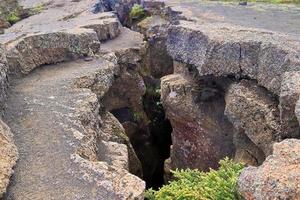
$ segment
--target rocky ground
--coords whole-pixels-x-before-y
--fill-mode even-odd
[[[5,29],[0,36],[0,106],[3,117],[0,126],[0,195],[5,199],[143,199],[146,185],[156,187],[162,184],[164,178],[170,180],[169,170],[179,168],[197,168],[204,171],[218,167],[218,161],[226,156],[250,165],[241,174],[238,185],[239,190],[245,199],[300,199],[300,165],[299,161],[300,81],[299,77],[300,63],[300,24],[299,7],[252,4],[247,6],[225,3],[168,0],[164,1],[143,1],[142,5],[150,16],[141,20],[129,18],[129,12],[135,1],[61,0],[21,0],[18,5],[16,1],[6,1],[1,2],[0,28]],[[15,24],[7,24],[6,15],[12,11],[12,2],[21,10],[39,7],[39,11]]]

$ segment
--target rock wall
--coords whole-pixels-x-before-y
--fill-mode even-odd
[[[191,76],[182,74],[176,74],[163,77],[161,85],[162,95],[162,102],[168,119],[170,119],[173,128],[172,137],[171,158],[171,169],[182,168],[198,168],[206,171],[211,167],[216,168],[219,160],[226,156],[232,157],[234,152],[233,137],[234,128],[224,115],[225,104],[222,89],[219,84],[224,80],[214,80],[209,81],[205,80],[194,80]]]
[[[236,148],[235,158],[244,161],[249,164],[260,165],[265,157],[272,154],[272,146],[274,142],[280,141],[286,138],[299,138],[299,125],[294,110],[299,97],[298,86],[299,81],[297,77],[300,64],[299,56],[300,52],[299,46],[299,42],[280,34],[257,29],[253,29],[230,25],[225,23],[198,23],[187,21],[180,21],[179,25],[174,25],[170,26],[168,35],[167,44],[168,53],[175,61],[194,66],[193,76],[204,77],[211,76],[214,80],[218,77],[229,77],[233,82],[229,84],[221,84],[224,90],[225,106],[224,113],[221,114],[232,123],[235,128],[229,132],[234,134],[234,141]],[[167,111],[170,107],[175,107],[167,98],[163,98],[164,105]],[[177,110],[176,115],[169,115],[171,121],[179,116],[181,112],[185,111],[186,107]],[[191,125],[200,128],[205,127],[205,125],[195,122]],[[184,93],[179,93],[179,97],[184,98],[187,96],[185,88]],[[190,117],[195,115],[190,111],[184,115]],[[189,128],[181,134],[192,132],[193,128]],[[183,160],[184,156],[178,153],[178,160]],[[179,140],[173,140],[173,149],[177,144]],[[222,124],[223,120],[218,120],[215,124]],[[222,129],[223,134],[228,133],[227,129]],[[198,83],[197,86],[191,86],[191,88],[197,89]],[[184,140],[188,136],[184,136],[180,141]],[[171,124],[175,127],[178,122]],[[193,167],[204,168],[199,165]],[[202,118],[211,118],[207,115]],[[179,75],[185,72],[179,71]],[[240,142],[246,145],[239,145]],[[188,122],[182,119],[180,121]],[[195,146],[198,142],[193,143]]]
[[[1,151],[0,160],[0,198],[2,198],[4,193],[6,192],[6,187],[8,186],[10,177],[13,173],[13,166],[15,165],[18,158],[18,154],[16,146],[14,144],[13,135],[9,127],[1,120],[0,121],[0,153]]]
[[[173,73],[173,60],[169,55],[167,51],[166,45],[167,37],[168,21],[158,15],[155,15],[148,17],[137,24],[137,28],[136,29],[144,35],[147,42],[146,51],[143,60],[143,69],[145,77],[148,75],[155,79],[159,79],[164,76]]]
[[[7,89],[8,85],[8,75],[7,77],[8,69],[8,65],[4,48],[3,49],[3,45],[1,45],[0,48],[0,113],[2,116],[3,112],[6,98]]]
[[[272,151],[273,142],[278,141],[281,131],[281,127],[279,121],[279,111],[276,100],[268,95],[267,91],[263,88],[258,86],[253,82],[245,80],[243,80],[235,84],[231,84],[226,95],[225,99],[226,103],[225,114],[229,119],[234,126],[238,130],[242,129],[249,138],[252,141],[263,151],[265,155],[270,155]]]

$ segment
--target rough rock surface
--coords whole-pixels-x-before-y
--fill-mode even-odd
[[[168,54],[166,45],[167,35],[168,22],[164,19],[158,15],[154,15],[146,18],[137,24],[138,30],[143,33],[147,41],[147,46],[144,58],[144,70],[149,74],[155,78],[160,78],[173,72],[173,60]]]
[[[100,58],[89,62],[81,61],[66,63],[39,68],[24,78],[15,80],[12,84],[12,91],[9,96],[6,120],[14,132],[16,141],[20,154],[20,159],[16,166],[11,185],[8,189],[6,199],[43,198],[49,199],[53,197],[59,199],[143,199],[144,182],[127,171],[129,166],[127,146],[121,143],[107,140],[101,128],[109,118],[102,118],[99,101],[96,94],[90,90],[95,90],[99,98],[107,91],[113,82],[114,76],[118,71],[117,65]],[[117,138],[120,132],[116,130],[109,133]]]
[[[171,169],[182,168],[197,168],[203,170],[208,170],[209,167],[216,168],[218,167],[218,161],[226,156],[233,156],[234,150],[234,146],[232,142],[233,127],[232,126],[223,114],[224,110],[224,99],[222,99],[222,92],[213,84],[209,85],[202,82],[198,82],[182,74],[176,74],[163,77],[161,83],[162,99],[162,103],[165,109],[166,115],[170,121],[173,129],[172,136],[171,161]]]
[[[292,39],[287,36],[264,30],[251,29],[223,23],[215,24],[206,23],[202,24],[191,22],[181,21],[180,25],[174,26],[169,30],[168,44],[168,50],[173,59],[185,63],[197,66],[200,75],[209,75],[220,76],[233,75],[238,77],[245,76],[257,80],[259,84],[277,95],[280,93],[280,88],[283,74],[287,71],[300,70],[299,47],[300,42]]]
[[[181,12],[181,20],[169,27],[166,42],[168,53],[175,61],[186,64],[186,69],[174,65],[175,74],[185,75],[188,69],[193,77],[200,77],[206,80],[220,79],[217,77],[228,77],[237,83],[222,86],[226,103],[225,115],[233,125],[233,141],[235,148],[235,159],[251,165],[258,165],[262,163],[266,155],[272,154],[272,143],[288,138],[299,138],[299,124],[296,118],[300,119],[300,103],[296,104],[299,98],[298,85],[298,72],[300,68],[300,40],[292,35],[284,34],[272,31],[279,28],[275,25],[269,29],[263,29],[251,20],[239,23],[232,23],[231,17],[237,15],[244,8],[238,8],[230,13],[224,12],[223,8],[232,9],[229,5],[221,5],[217,3],[189,2],[181,2],[168,0],[164,3],[175,11]],[[245,16],[252,15],[249,8],[245,8]],[[179,108],[176,113],[185,113],[186,108]],[[202,126],[194,122],[191,126],[200,128]],[[168,102],[163,106],[168,110],[171,104]],[[194,129],[190,128],[183,131],[187,134]],[[199,84],[191,86],[196,91]],[[179,140],[172,142],[174,147]],[[286,18],[292,18],[288,12]],[[223,121],[216,121],[217,125]],[[252,26],[239,26],[249,24]],[[185,116],[191,116],[191,112]],[[184,97],[185,93],[179,95]],[[185,141],[186,136],[181,139]],[[254,81],[242,80],[249,79]]]
[[[14,74],[20,73],[29,74],[25,77],[11,76],[11,89],[7,103],[7,109],[5,113],[5,119],[14,132],[17,145],[21,156],[15,168],[15,172],[4,199],[105,199],[143,199],[145,186],[145,182],[129,172],[139,174],[141,170],[140,162],[123,128],[116,118],[106,110],[103,104],[99,102],[114,84],[115,78],[125,73],[118,63],[119,55],[111,50],[105,53],[104,58],[99,58],[100,42],[118,37],[120,33],[120,24],[116,16],[112,12],[100,13],[93,13],[94,0],[68,1],[54,0],[45,4],[41,13],[23,20],[5,30],[4,34],[0,36],[0,42],[4,44],[8,65],[5,65],[5,57],[1,58],[3,80],[5,80],[7,71]],[[122,52],[128,64],[139,61],[134,59],[136,49]],[[35,0],[21,1],[24,6],[29,7],[38,4]],[[76,60],[82,57],[89,57],[81,60],[59,64],[59,62]],[[7,83],[1,80],[1,88]]]
[[[295,109],[296,103],[298,100],[300,96],[300,72],[286,72],[283,76],[283,80],[281,86],[281,90],[279,98],[280,119],[282,126],[282,130],[283,132],[282,137],[287,138],[299,138],[300,136],[299,124],[295,114]]]
[[[251,166],[257,166],[262,164],[266,157],[264,152],[254,143],[251,140],[247,135],[244,130],[240,128],[241,129],[235,130],[233,138],[233,142],[235,146],[235,154],[234,159],[236,162],[240,162]]]
[[[239,178],[238,183],[239,190],[243,197],[248,200],[274,200],[285,199],[296,200],[300,199],[300,140],[294,139],[287,139],[279,143],[275,143],[274,146],[273,154],[267,158],[265,162],[261,166],[257,167],[249,167],[244,169],[241,174]]]
[[[237,129],[243,129],[245,133],[250,139],[255,144],[262,149],[266,156],[272,154],[272,146],[275,141],[277,141],[280,134],[281,129],[279,119],[279,111],[275,99],[269,96],[265,89],[256,85],[255,82],[243,80],[239,83],[235,83],[229,86],[228,91],[225,98],[226,103],[225,114],[229,119],[235,127]]]
[[[0,111],[1,115],[2,115],[6,98],[6,94],[8,85],[8,79],[7,74],[8,70],[8,66],[6,58],[4,49],[2,45],[0,45]]]
[[[145,92],[145,86],[142,78],[139,74],[141,58],[142,53],[144,49],[143,35],[134,32],[126,28],[122,28],[122,32],[121,36],[114,40],[104,43],[101,49],[102,52],[114,52],[117,58],[117,62],[120,67],[122,71],[121,76],[116,78],[114,84],[110,90],[106,95],[103,101],[104,101],[108,110],[119,109],[125,107],[134,107],[137,109],[133,111],[139,112],[143,110],[142,105],[142,97]]]
[[[8,50],[9,51],[7,56],[10,67],[11,70],[16,71],[20,69],[22,73],[27,74],[31,71],[37,67],[42,65],[77,59],[94,53],[99,50],[100,44],[95,32],[93,30],[75,29],[44,34],[30,35],[20,40],[13,43],[13,48]]]
[[[13,136],[8,126],[1,120],[0,121],[0,198],[2,198],[4,194],[9,183],[9,179],[14,171],[12,169],[14,165],[15,165],[18,158],[18,154],[16,146],[14,145]]]
[[[87,56],[91,56],[99,50],[100,42],[105,40],[114,38],[119,35],[120,31],[119,22],[114,14],[109,12],[95,14],[90,11],[95,2],[92,0],[86,0],[77,2],[69,0],[61,2],[59,0],[54,3],[47,5],[40,14],[32,16],[23,20],[6,30],[4,35],[0,35],[0,42],[3,43],[8,52],[7,58],[12,71],[19,70],[24,73],[28,73],[33,69],[41,65],[50,64],[71,60],[81,57]]]
[[[126,28],[122,28],[120,36],[113,40],[103,43],[101,50],[102,53],[115,52],[117,63],[120,67],[120,74],[116,76],[113,84],[103,98],[102,101],[106,108],[114,114],[122,124],[128,137],[132,140],[140,132],[139,128],[146,126],[146,116],[143,110],[142,98],[146,89],[142,78],[139,73],[142,53],[144,50],[144,43],[142,35]],[[131,167],[130,171],[134,174],[142,176],[142,168],[138,160],[133,163],[139,163]],[[133,115],[138,115],[139,119],[135,119],[138,117]]]

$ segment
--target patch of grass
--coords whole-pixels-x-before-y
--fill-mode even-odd
[[[43,4],[41,4],[37,6],[33,8],[32,7],[32,12],[36,14],[38,14],[42,12],[45,8]]]
[[[231,159],[225,158],[219,162],[220,166],[218,170],[209,169],[211,170],[205,173],[197,170],[193,170],[189,169],[172,171],[175,178],[175,180],[164,186],[157,191],[151,189],[147,190],[145,197],[149,200],[235,200],[240,199],[237,189],[237,180],[239,175],[241,171],[244,167],[244,165],[240,163],[234,163]]]
[[[135,4],[132,8],[130,12],[130,16],[129,14],[131,20],[140,20],[144,18],[145,16],[146,18],[146,13],[144,9],[141,5]]]
[[[35,15],[40,13],[45,10],[45,8],[44,4],[40,4],[34,7],[29,9],[28,14],[29,12],[29,16]]]
[[[17,13],[18,12],[13,12],[9,13],[6,19],[10,24],[14,24],[22,19],[20,17]]]

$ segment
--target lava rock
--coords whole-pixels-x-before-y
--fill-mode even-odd
[[[210,168],[217,168],[219,160],[226,156],[233,157],[234,153],[233,136],[234,129],[230,122],[226,118],[223,113],[225,105],[224,98],[220,98],[221,94],[215,94],[215,96],[211,97],[212,101],[202,101],[197,97],[201,96],[201,92],[206,92],[205,88],[209,86],[198,82],[182,74],[175,74],[166,76],[161,79],[161,100],[166,113],[167,118],[170,120],[173,130],[172,135],[171,161],[170,165],[172,169],[196,168],[207,171]]]
[[[283,199],[296,200],[300,199],[300,140],[294,139],[288,139],[279,143],[275,143],[273,147],[273,154],[267,158],[265,162],[261,166],[257,167],[248,167],[243,170],[238,180],[238,187],[239,191],[243,197],[247,200],[278,200]]]
[[[264,88],[258,86],[252,81],[243,80],[239,83],[235,83],[230,86],[226,95],[225,99],[226,103],[225,114],[231,122],[232,122],[236,129],[243,129],[248,137],[253,141],[255,145],[262,149],[266,156],[272,154],[272,145],[277,139],[281,132],[280,133],[281,128],[279,120],[279,111],[275,99],[272,98]]]
[[[181,21],[179,25],[174,25],[169,28],[167,47],[169,53],[174,60],[184,63],[196,66],[199,74],[203,76],[207,75],[222,76],[232,75],[238,78],[245,76],[257,80],[258,84],[266,88],[273,93],[279,95],[281,86],[282,76],[286,71],[293,71],[300,70],[299,41],[292,39],[285,35],[263,30],[247,28],[224,23],[200,23]]]
[[[283,80],[281,86],[281,90],[279,98],[280,122],[281,121],[283,133],[282,135],[283,139],[286,138],[296,138],[300,136],[299,124],[295,113],[295,109],[296,103],[298,100],[300,96],[300,72],[286,72],[283,77]]]
[[[18,154],[16,146],[14,145],[13,136],[13,135],[9,127],[1,120],[0,121],[0,199],[6,191],[6,187],[8,186],[10,178],[13,173],[13,168],[18,158]]]

